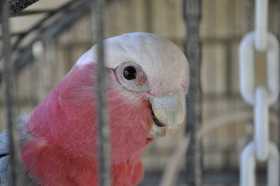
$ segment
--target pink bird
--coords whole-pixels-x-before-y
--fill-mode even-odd
[[[143,167],[140,158],[146,146],[158,135],[163,135],[170,128],[176,128],[184,122],[185,116],[185,97],[188,87],[188,63],[182,51],[170,41],[150,33],[130,33],[106,39],[106,65],[108,76],[107,98],[111,145],[111,173],[113,186],[133,186],[138,185],[143,177]],[[64,78],[34,110],[23,129],[29,136],[22,142],[21,156],[25,170],[36,185],[49,186],[97,186],[98,180],[96,141],[97,130],[96,115],[96,98],[95,94],[96,82],[95,78],[97,61],[96,46],[81,56],[70,72]],[[4,171],[2,157],[0,171]],[[0,148],[0,153],[5,151]]]

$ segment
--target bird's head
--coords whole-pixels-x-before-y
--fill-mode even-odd
[[[109,119],[111,127],[111,132],[113,160],[119,160],[125,157],[124,155],[139,154],[147,144],[147,142],[156,137],[165,135],[168,129],[174,129],[180,127],[184,123],[185,117],[185,96],[187,92],[189,83],[189,68],[187,59],[181,50],[174,44],[170,41],[154,34],[136,32],[138,33],[130,33],[105,39],[105,55],[106,67],[109,73],[107,96]],[[82,68],[93,63],[96,67],[97,59],[97,45],[83,55],[82,55],[76,64],[75,68]]]
[[[106,95],[107,98],[112,152],[112,161],[116,163],[140,155],[146,145],[155,137],[164,135],[168,129],[176,128],[183,124],[185,117],[185,96],[187,92],[189,81],[189,69],[187,60],[181,50],[171,42],[161,37],[148,33],[131,33],[105,39],[105,57],[108,79]],[[38,136],[53,144],[58,144],[68,151],[74,154],[94,155],[96,151],[92,151],[92,147],[96,144],[96,122],[97,117],[96,106],[96,97],[93,90],[97,88],[96,83],[97,47],[95,46],[80,57],[72,69],[58,85],[38,107],[33,111],[28,127],[33,136]]]
[[[106,95],[107,100],[110,130],[110,137],[112,164],[117,166],[123,163],[133,162],[129,160],[137,160],[147,145],[154,137],[164,135],[167,129],[176,128],[183,124],[185,117],[185,96],[187,92],[189,83],[189,69],[187,60],[181,50],[171,42],[154,34],[144,33],[131,33],[105,39],[105,54],[106,68],[108,77]],[[95,46],[80,57],[72,69],[56,87],[34,110],[27,124],[27,131],[30,136],[23,147],[22,156],[26,166],[32,174],[41,179],[43,183],[49,183],[59,177],[72,170],[88,173],[85,169],[95,170],[97,135],[97,122],[96,97],[94,91],[97,87],[96,78],[97,54]],[[124,169],[112,168],[117,172],[127,171],[126,165]],[[76,176],[76,172],[70,176]],[[133,176],[138,179],[139,175]],[[68,169],[64,167],[72,167]]]
[[[174,44],[170,41],[154,34],[137,32],[138,33],[130,33],[106,39],[105,40],[106,67],[112,71],[114,80],[116,81],[115,85],[126,98],[130,102],[136,104],[146,102],[150,111],[152,122],[150,133],[152,137],[165,135],[167,129],[176,128],[183,124],[185,117],[185,96],[188,90],[189,80],[189,68],[187,59],[181,50]],[[97,61],[97,45],[84,54],[76,64],[78,66],[86,65],[90,61]]]

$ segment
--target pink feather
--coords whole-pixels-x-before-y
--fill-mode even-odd
[[[72,70],[44,100],[33,112],[27,126],[32,138],[27,141],[22,150],[22,158],[26,168],[36,179],[42,186],[97,186],[98,173],[97,170],[96,149],[96,109],[95,105],[96,101],[95,92],[96,83],[95,78],[95,64],[91,63],[80,67],[74,67]],[[108,70],[110,84],[108,86],[107,95],[109,122],[111,131],[112,163],[112,177],[114,186],[130,186],[137,185],[140,181],[143,175],[142,163],[139,159],[144,149],[150,141],[149,138],[149,132],[152,121],[151,111],[147,101],[140,96],[132,100],[127,98],[121,87],[117,84],[112,70]]]

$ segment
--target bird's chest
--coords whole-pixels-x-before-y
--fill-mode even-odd
[[[47,145],[40,149],[26,148],[22,155],[26,167],[31,176],[35,178],[36,181],[40,183],[39,185],[44,186],[98,186],[98,177],[99,173],[97,169],[98,164],[96,159],[82,156],[80,157],[74,157],[70,154],[54,146]],[[112,186],[136,186],[141,180],[143,176],[143,169],[142,164],[140,160],[132,160],[121,163],[112,165],[111,170]]]

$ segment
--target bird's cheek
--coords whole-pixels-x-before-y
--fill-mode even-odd
[[[149,116],[151,116],[148,123],[147,124],[147,130],[150,131],[151,131],[154,124],[153,120],[152,119],[152,112],[151,115]]]

